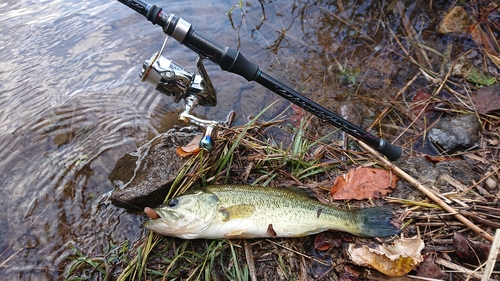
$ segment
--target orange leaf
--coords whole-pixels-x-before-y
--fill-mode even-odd
[[[203,135],[198,135],[194,137],[186,146],[178,147],[176,149],[177,154],[181,157],[185,157],[191,155],[195,155],[200,151],[199,144],[200,140],[202,139]]]
[[[354,199],[358,200],[372,198],[378,198],[392,192],[396,185],[398,177],[389,171],[380,169],[372,168],[359,167],[348,172],[348,173],[336,178],[334,185],[330,192],[334,199],[339,200],[345,200]]]

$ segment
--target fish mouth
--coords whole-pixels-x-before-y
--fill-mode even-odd
[[[170,221],[176,221],[180,218],[178,214],[174,212],[161,210],[160,208],[156,209],[151,208],[149,207],[145,207],[144,211],[151,221],[162,221],[166,223]]]

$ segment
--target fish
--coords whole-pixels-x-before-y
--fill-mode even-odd
[[[299,237],[306,236],[329,230],[343,231],[360,237],[382,237],[396,235],[401,231],[391,223],[392,217],[392,210],[388,207],[372,207],[354,210],[347,210],[335,208],[292,190],[285,188],[275,188],[235,184],[208,186],[195,191],[168,200],[165,204],[153,209],[146,206],[145,212],[150,218],[143,223],[143,227],[160,235],[190,239],[239,239],[254,238]]]

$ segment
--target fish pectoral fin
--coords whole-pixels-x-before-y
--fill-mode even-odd
[[[243,239],[254,238],[255,236],[248,233],[245,233],[249,230],[247,229],[238,229],[240,230],[235,230],[229,233],[224,234],[224,238],[229,239]]]
[[[227,208],[221,208],[220,211],[224,216],[224,217],[223,221],[226,222],[233,219],[243,218],[247,218],[251,216],[255,211],[255,207],[254,205],[246,204],[240,204],[238,205],[234,205]]]

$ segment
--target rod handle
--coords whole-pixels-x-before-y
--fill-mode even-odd
[[[380,143],[378,149],[377,147],[377,151],[386,156],[390,161],[394,161],[400,158],[402,154],[402,148],[398,146],[394,145],[383,139],[380,139]]]

